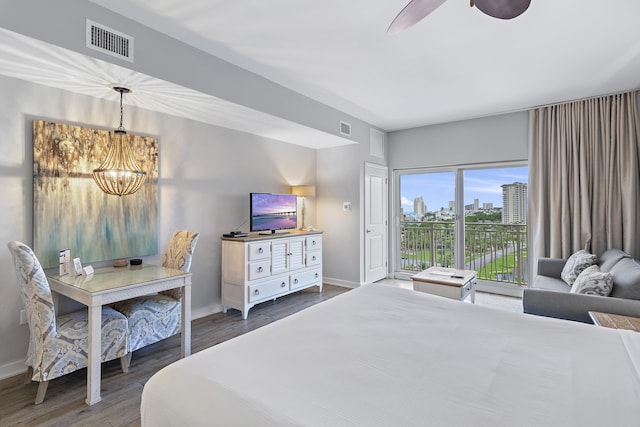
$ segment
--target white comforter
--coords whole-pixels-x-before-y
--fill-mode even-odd
[[[144,387],[141,409],[142,426],[563,426],[640,426],[640,334],[560,320],[500,311],[416,292],[379,285],[366,285],[269,325],[180,360],[156,373]]]

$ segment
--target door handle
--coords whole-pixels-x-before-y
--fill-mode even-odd
[[[371,233],[373,231],[370,229],[366,229],[367,234],[368,233]]]

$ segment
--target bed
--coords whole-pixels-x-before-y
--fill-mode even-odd
[[[142,393],[141,414],[142,426],[564,426],[640,426],[640,334],[562,320],[502,311],[375,283],[357,288],[293,315],[183,359],[157,372],[146,384]]]

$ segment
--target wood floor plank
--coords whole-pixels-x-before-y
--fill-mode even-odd
[[[180,338],[178,335],[134,352],[128,374],[122,372],[119,359],[102,364],[102,384],[101,391],[102,401],[92,406],[86,406],[86,368],[50,381],[44,402],[39,405],[34,405],[38,384],[34,382],[27,385],[23,384],[23,374],[0,381],[0,426],[126,426],[135,427],[140,425],[140,408],[141,395],[144,385],[155,372],[180,359]],[[243,320],[240,311],[230,309],[226,314],[218,313],[192,321],[192,354],[253,330],[345,292],[350,289],[325,284],[321,294],[315,286],[259,305],[251,309],[247,320]]]

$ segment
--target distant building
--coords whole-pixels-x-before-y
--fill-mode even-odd
[[[450,201],[448,202],[449,206],[450,211],[451,210],[455,210],[455,201]]]
[[[523,224],[527,222],[527,208],[528,192],[526,183],[514,182],[516,183],[502,185],[503,195],[502,224]]]
[[[427,210],[426,206],[424,202],[423,197],[418,197],[414,199],[414,209],[413,213],[415,217],[419,219],[423,217],[426,214]]]
[[[482,205],[482,209],[485,210],[492,210],[493,208],[493,203],[489,202],[487,203],[483,203]]]

